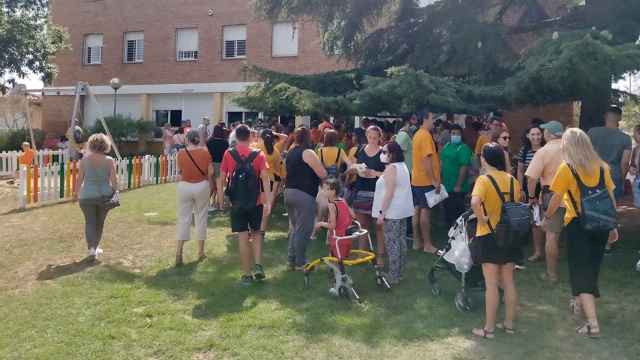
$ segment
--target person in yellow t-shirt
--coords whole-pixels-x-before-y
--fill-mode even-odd
[[[258,143],[257,148],[260,149],[265,156],[267,164],[267,169],[266,169],[270,182],[270,192],[272,195],[272,199],[269,199],[270,203],[274,203],[277,194],[284,175],[284,167],[280,152],[275,145],[276,137],[270,129],[264,129],[260,136],[262,141]],[[260,230],[264,233],[267,229],[270,216],[270,213],[264,213],[262,219]]]
[[[484,327],[479,329],[473,329],[472,333],[478,337],[493,338],[496,326],[497,311],[499,303],[499,285],[504,291],[504,299],[506,307],[505,321],[499,326],[509,333],[514,333],[513,326],[517,304],[517,293],[513,276],[515,262],[522,257],[522,251],[520,247],[499,247],[493,230],[499,222],[501,216],[502,204],[495,185],[491,181],[496,181],[497,186],[507,199],[512,197],[514,201],[520,201],[521,195],[521,185],[513,176],[506,172],[506,164],[502,146],[496,143],[490,143],[483,147],[481,155],[481,164],[486,173],[477,179],[472,192],[471,206],[477,219],[476,236],[471,246],[472,253],[476,262],[482,264],[486,290],[485,321]],[[511,193],[511,184],[513,184],[513,193]]]
[[[600,337],[600,329],[596,311],[595,299],[600,296],[598,284],[598,278],[607,243],[613,243],[618,240],[618,230],[606,231],[587,231],[581,225],[578,215],[581,211],[581,196],[577,180],[570,169],[574,169],[579,178],[586,186],[591,187],[597,186],[601,180],[601,173],[604,177],[604,184],[611,195],[611,200],[615,205],[614,186],[609,167],[603,162],[594,149],[590,140],[586,133],[576,128],[569,128],[563,135],[561,144],[562,156],[564,161],[560,166],[549,189],[554,193],[544,217],[551,218],[563,202],[566,208],[564,220],[567,233],[567,252],[570,282],[574,299],[570,302],[575,313],[583,312],[587,320],[585,324],[577,330],[578,334],[590,337]],[[574,203],[569,195],[573,196]]]
[[[334,130],[330,129],[325,131],[323,142],[323,146],[316,151],[318,156],[329,173],[329,177],[333,176],[339,178],[340,172],[340,167],[344,164],[351,165],[352,162],[344,151],[337,146],[338,138],[338,132]]]
[[[421,124],[419,130],[415,133],[412,144],[413,161],[412,166],[412,190],[415,210],[415,214],[413,218],[413,224],[414,250],[421,250],[427,253],[435,254],[438,250],[433,244],[431,237],[431,233],[430,210],[427,204],[425,194],[434,190],[440,191],[441,187],[440,171],[440,161],[434,140],[430,132],[434,128],[433,113],[429,113],[421,119]]]
[[[486,144],[490,142],[490,139],[484,134],[480,134],[477,140],[474,148],[474,152],[478,158],[481,154],[482,149]]]

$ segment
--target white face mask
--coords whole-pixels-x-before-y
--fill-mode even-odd
[[[390,163],[390,161],[389,154],[382,153],[381,152],[380,157],[381,162],[385,164]]]

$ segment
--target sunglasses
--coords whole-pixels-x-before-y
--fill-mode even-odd
[[[503,136],[505,137],[501,137],[501,139],[505,140],[509,140],[512,138],[509,136]]]

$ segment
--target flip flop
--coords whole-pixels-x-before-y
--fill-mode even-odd
[[[513,327],[508,327],[503,323],[498,323],[500,324],[496,324],[496,328],[497,328],[505,332],[506,334],[513,335],[517,332],[516,331]]]
[[[474,336],[486,339],[494,339],[495,337],[495,332],[483,328],[479,329],[475,328],[471,331]]]

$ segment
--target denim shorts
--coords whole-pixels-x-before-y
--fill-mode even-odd
[[[431,185],[427,186],[412,186],[412,190],[414,206],[416,208],[429,208],[426,198],[426,193],[432,191],[436,188]]]

